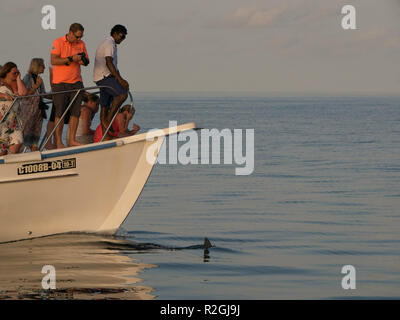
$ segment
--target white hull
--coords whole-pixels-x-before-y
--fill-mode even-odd
[[[123,222],[138,198],[151,172],[154,162],[149,162],[146,156],[148,148],[155,143],[161,144],[166,135],[195,128],[194,123],[171,128],[163,129],[156,141],[147,141],[145,134],[89,145],[58,150],[30,153],[0,157],[0,242],[12,241],[68,232],[88,232],[114,234]],[[55,166],[63,161],[65,169],[49,171],[47,166]],[[44,172],[31,173],[32,170]]]

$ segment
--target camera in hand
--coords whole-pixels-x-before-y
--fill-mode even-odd
[[[41,110],[48,110],[49,108],[49,107],[46,103],[45,104],[41,98],[39,101],[38,109],[39,108]]]
[[[81,52],[77,54],[81,56],[81,60],[82,60],[84,66],[87,66],[89,64],[89,60],[87,58],[85,53],[83,52]]]

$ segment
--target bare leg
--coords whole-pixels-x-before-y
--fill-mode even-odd
[[[79,117],[73,116],[70,117],[69,126],[69,135],[68,139],[69,143],[68,142],[69,146],[81,146],[82,144],[76,141],[76,133],[79,121]]]
[[[105,107],[101,107],[100,120],[100,122],[102,126],[103,132],[104,132],[107,126],[106,125],[106,121],[107,111],[108,107],[107,106]]]
[[[46,134],[45,135],[45,139],[47,139],[54,128],[55,125],[53,121],[48,121],[47,126]],[[53,141],[54,141],[54,133],[52,137],[50,137],[50,138],[44,147],[45,148],[48,150],[51,150],[56,148],[56,147]]]
[[[64,125],[63,120],[56,129],[55,134],[55,143],[57,148],[65,148],[65,146],[62,141],[62,137],[63,127]],[[55,117],[55,125],[61,119],[56,117]]]
[[[119,109],[122,104],[127,98],[127,94],[121,94],[123,95],[116,96],[113,100],[110,110],[107,114],[106,116],[105,123],[106,128],[108,127],[114,116],[116,112],[118,112]]]

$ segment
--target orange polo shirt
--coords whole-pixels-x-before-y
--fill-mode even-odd
[[[53,84],[66,83],[75,83],[79,81],[82,81],[80,65],[78,62],[72,62],[69,66],[65,65],[53,65]],[[69,56],[72,56],[81,52],[85,52],[86,56],[88,56],[85,44],[82,40],[78,40],[77,43],[71,43],[67,40],[66,35],[59,38],[54,41],[51,49],[51,53],[60,56],[61,58],[65,58]]]

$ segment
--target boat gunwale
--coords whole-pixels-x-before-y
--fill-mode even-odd
[[[52,158],[94,151],[117,147],[132,143],[143,141],[152,141],[156,137],[166,136],[189,130],[196,129],[196,124],[193,122],[171,127],[161,129],[157,129],[136,135],[114,139],[112,141],[108,141],[93,143],[88,144],[80,146],[69,147],[61,149],[57,149],[42,151],[35,151],[40,153],[42,160]],[[8,154],[0,157],[0,164],[8,164],[7,159],[11,159],[18,154]],[[16,162],[31,162],[34,160],[25,160],[21,159],[21,161]],[[10,161],[10,163],[15,163],[14,161]]]

